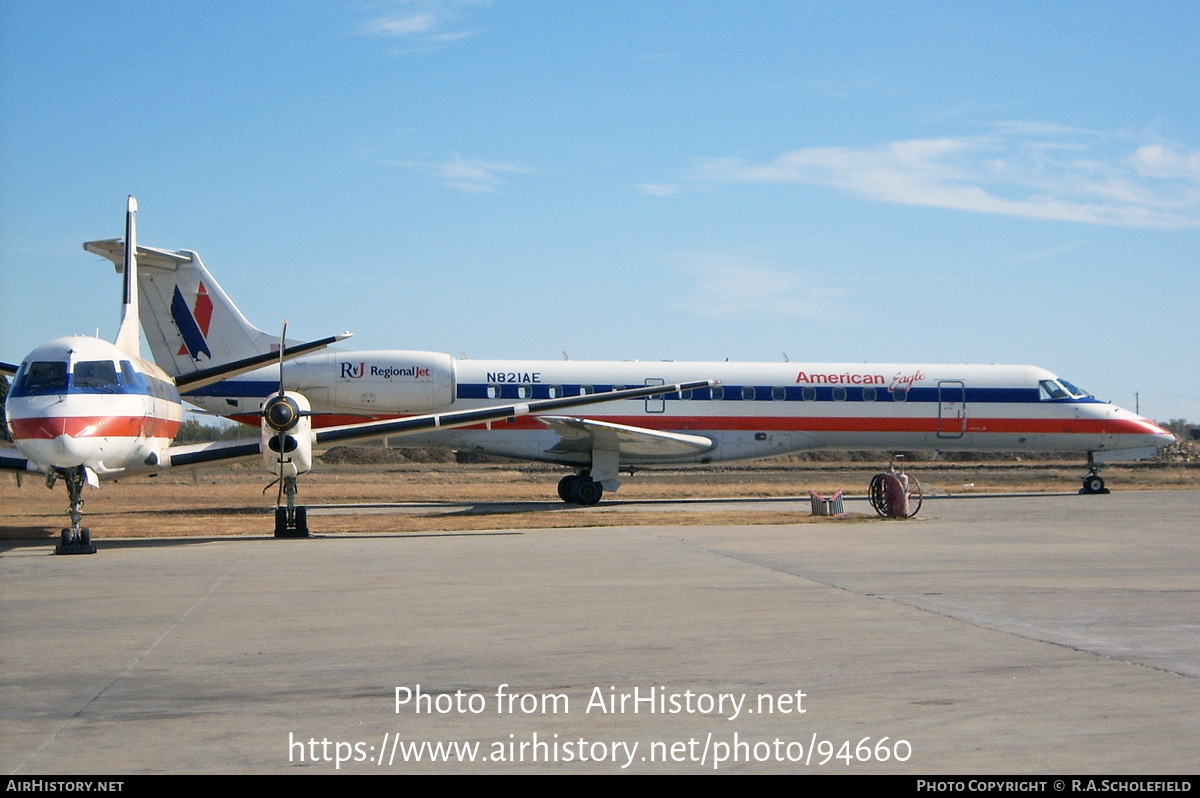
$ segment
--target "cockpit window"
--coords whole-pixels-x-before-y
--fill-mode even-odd
[[[144,389],[146,386],[142,375],[137,372],[130,361],[122,360],[121,367],[122,377],[126,386],[132,388]]]
[[[1042,401],[1050,400],[1093,398],[1091,394],[1086,393],[1070,383],[1061,379],[1039,381]]]
[[[65,392],[67,388],[67,362],[54,362],[36,362],[30,363],[20,386],[21,392],[31,394],[36,393]]]
[[[1041,396],[1042,400],[1058,400],[1071,398],[1071,393],[1056,380],[1040,380]]]
[[[76,363],[73,370],[73,385],[77,388],[102,388],[115,389],[118,385],[116,365],[113,361],[105,360],[103,361],[81,361]]]
[[[1071,393],[1073,397],[1093,398],[1093,395],[1082,390],[1067,381],[1060,378],[1058,382],[1063,386]]]

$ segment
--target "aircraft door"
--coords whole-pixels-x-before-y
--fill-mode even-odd
[[[647,397],[645,400],[645,413],[665,413],[665,399],[664,395],[659,395],[654,397]],[[648,386],[665,385],[664,380],[659,378],[647,378],[644,383]]]
[[[967,422],[967,414],[965,404],[965,385],[963,381],[951,380],[947,380],[938,382],[938,414],[937,437],[945,439],[961,438],[965,433]]]

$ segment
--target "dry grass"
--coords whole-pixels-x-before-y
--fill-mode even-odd
[[[546,466],[429,464],[397,466],[323,465],[302,479],[300,502],[307,505],[413,502],[455,502],[456,506],[404,512],[310,515],[310,527],[321,533],[424,533],[498,529],[644,525],[791,524],[829,521],[793,511],[606,511],[600,508],[578,508],[557,503],[555,487],[565,470]],[[275,489],[261,492],[271,477],[253,465],[238,464],[220,469],[122,480],[85,493],[85,522],[100,538],[253,535],[271,534]],[[840,489],[860,495],[881,464],[816,463],[779,465],[770,463],[689,471],[641,472],[623,482],[619,500],[796,497],[813,490],[828,495]],[[1076,491],[1084,469],[1078,463],[1041,463],[1027,464],[919,464],[913,469],[929,492],[982,493]],[[26,475],[20,488],[11,477],[0,478],[0,539],[49,540],[67,523],[67,491],[60,485],[50,492],[35,475]],[[1111,467],[1104,472],[1112,489],[1197,488],[1200,470],[1185,466]],[[511,502],[534,502],[534,506],[509,507]]]

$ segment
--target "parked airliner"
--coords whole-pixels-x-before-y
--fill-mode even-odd
[[[127,203],[125,239],[132,244],[122,255],[123,286],[122,319],[114,344],[83,336],[60,338],[36,348],[17,366],[0,363],[0,373],[15,378],[5,402],[7,428],[18,449],[0,450],[0,470],[42,472],[49,488],[62,478],[70,496],[71,529],[63,529],[59,554],[95,553],[89,530],[81,526],[84,484],[96,487],[102,479],[233,458],[262,455],[265,467],[277,475],[288,496],[288,506],[276,508],[276,534],[282,536],[307,534],[304,512],[294,504],[296,478],[311,469],[313,444],[376,438],[468,424],[513,420],[532,412],[559,410],[622,398],[635,399],[668,391],[710,387],[711,381],[518,403],[345,426],[335,424],[315,431],[308,399],[278,386],[248,418],[261,427],[260,437],[248,440],[179,446],[170,445],[184,417],[179,391],[196,390],[274,362],[276,374],[288,359],[310,353],[348,336],[342,335],[296,346],[267,346],[264,351],[172,376],[141,358],[137,280],[136,201],[131,195]]]
[[[327,351],[283,364],[283,382],[329,416],[314,418],[314,424],[350,424],[361,415],[378,419],[453,408],[484,408],[499,402],[573,397],[635,385],[660,385],[701,378],[718,380],[719,385],[632,401],[615,402],[584,416],[538,416],[496,426],[434,431],[406,438],[405,446],[437,446],[572,466],[578,473],[563,478],[558,491],[564,501],[591,504],[619,486],[619,471],[662,465],[720,463],[816,449],[1053,452],[1087,452],[1089,465],[1082,492],[1105,492],[1100,463],[1152,457],[1175,437],[1149,420],[1093,396],[1047,370],[1031,366],[920,364],[469,360],[431,351]],[[138,248],[141,294],[149,312],[142,319],[156,362],[171,374],[185,375],[196,369],[268,351],[273,338],[247,321],[193,251]],[[247,423],[258,423],[254,408],[279,385],[279,369],[266,369],[185,392],[185,401]],[[84,248],[109,259],[120,269],[125,245],[118,239],[86,243]]]

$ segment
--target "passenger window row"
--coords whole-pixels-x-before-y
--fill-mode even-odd
[[[718,401],[738,400],[745,401],[856,401],[867,402],[884,401],[903,402],[907,400],[907,388],[897,388],[891,391],[870,386],[860,387],[832,386],[729,386],[719,385],[711,388],[690,390],[664,395],[665,400]],[[627,385],[587,385],[487,384],[484,395],[489,399],[542,399],[581,395],[625,389]],[[461,385],[458,398],[484,398],[474,394],[471,385]]]

